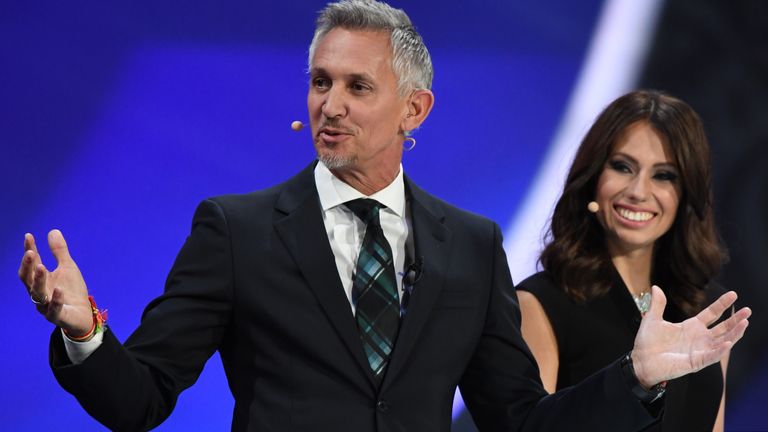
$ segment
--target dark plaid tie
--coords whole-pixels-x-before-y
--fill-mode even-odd
[[[356,319],[364,350],[371,368],[377,378],[381,380],[387,365],[397,336],[399,324],[399,300],[391,248],[385,237],[380,224],[379,211],[383,205],[372,199],[356,199],[345,204],[359,218],[366,224],[366,230],[358,258],[353,279],[352,299],[356,307]]]

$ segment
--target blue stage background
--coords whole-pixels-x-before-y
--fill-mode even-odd
[[[63,230],[73,255],[100,305],[109,309],[109,325],[122,340],[138,325],[142,307],[161,292],[165,276],[189,230],[192,213],[199,201],[213,195],[252,191],[283,181],[314,159],[309,131],[293,133],[288,126],[294,119],[306,120],[306,55],[315,16],[324,1],[240,2],[199,1],[187,3],[5,2],[0,12],[0,52],[3,64],[0,83],[0,142],[2,146],[0,202],[0,275],[5,323],[0,346],[0,423],[5,430],[91,430],[100,428],[55,381],[47,365],[47,340],[52,327],[36,314],[16,276],[25,231],[35,234],[49,269],[55,264],[44,243],[48,229]],[[405,171],[422,187],[459,206],[490,217],[506,227],[514,217],[555,134],[583,62],[602,4],[600,0],[520,2],[481,1],[459,2],[391,2],[406,9],[430,47],[435,67],[436,107],[416,137],[419,145],[404,156]],[[198,383],[180,397],[175,413],[157,430],[228,430],[233,405],[217,354],[207,365]]]

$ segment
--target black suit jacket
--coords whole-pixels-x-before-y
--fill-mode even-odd
[[[222,196],[202,202],[196,211],[191,232],[168,277],[164,294],[147,305],[139,328],[121,345],[109,330],[103,343],[82,365],[69,365],[59,331],[51,337],[51,365],[60,384],[75,396],[92,416],[114,430],[139,430],[154,427],[169,415],[180,392],[194,383],[208,358],[219,349],[235,403],[232,430],[277,431],[444,431],[450,430],[452,401],[457,384],[480,430],[633,430],[654,420],[625,385],[615,363],[571,391],[547,397],[540,383],[538,369],[520,334],[520,315],[497,224],[454,207],[424,192],[406,178],[406,193],[410,203],[416,256],[424,256],[423,276],[415,286],[384,381],[377,387],[366,361],[350,305],[342,287],[322,219],[312,164],[292,179],[276,187],[245,195]]]

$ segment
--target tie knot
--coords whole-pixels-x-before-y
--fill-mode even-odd
[[[379,209],[384,206],[376,200],[364,198],[360,198],[345,203],[346,206],[360,219],[367,225],[372,223],[375,225],[379,225]]]

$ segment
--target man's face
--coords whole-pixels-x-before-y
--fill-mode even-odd
[[[314,144],[319,158],[332,170],[353,170],[366,174],[383,168],[389,169],[400,164],[403,138],[401,124],[407,113],[406,98],[398,96],[397,79],[391,67],[391,51],[389,35],[384,32],[353,30],[334,28],[317,45],[311,64],[309,89],[307,101]]]

